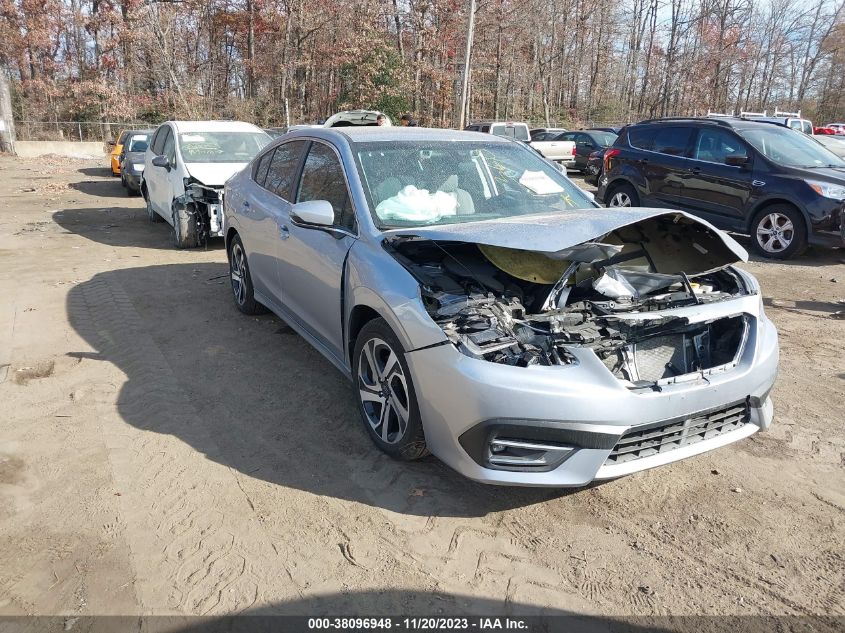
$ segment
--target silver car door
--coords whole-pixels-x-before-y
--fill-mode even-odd
[[[254,287],[262,295],[279,306],[283,303],[281,287],[276,260],[280,241],[287,236],[290,208],[296,181],[307,142],[303,140],[294,140],[278,146],[273,150],[266,174],[259,183],[252,180],[240,211],[245,234],[242,238],[246,248]],[[262,176],[256,170],[256,176]]]
[[[297,190],[297,201],[326,200],[332,204],[335,214],[334,227],[311,227],[291,218],[287,226],[288,237],[279,241],[277,258],[285,306],[296,320],[332,353],[339,359],[344,359],[341,317],[341,284],[346,256],[356,238],[357,228],[354,209],[340,156],[331,145],[320,141],[313,141],[303,167]]]

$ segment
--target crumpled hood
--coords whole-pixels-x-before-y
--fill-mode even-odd
[[[243,169],[249,163],[186,163],[185,166],[189,174],[201,183],[208,186],[215,187],[222,187],[229,178]]]
[[[701,224],[709,230],[736,258],[723,264],[748,260],[748,252],[732,238],[706,221],[679,210],[651,208],[597,208],[521,216],[492,220],[390,230],[384,232],[385,238],[414,236],[437,241],[453,241],[547,253],[555,253],[583,243],[593,241],[606,234],[624,227],[662,216],[672,217],[690,224]],[[703,254],[700,245],[690,243],[690,247]]]

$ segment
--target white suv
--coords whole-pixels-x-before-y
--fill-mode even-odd
[[[158,222],[163,219],[172,225],[175,245],[180,248],[194,247],[202,243],[210,236],[222,236],[223,220],[222,194],[225,181],[238,172],[271,140],[270,136],[252,124],[235,121],[169,121],[158,127],[145,154],[141,192],[146,202],[150,221]]]

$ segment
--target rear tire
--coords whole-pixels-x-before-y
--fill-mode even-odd
[[[613,186],[607,198],[608,200],[607,207],[636,207],[640,206],[639,196],[633,187],[626,183]]]
[[[766,258],[783,260],[798,256],[804,253],[807,248],[807,227],[803,216],[798,209],[786,204],[775,204],[759,211],[752,222],[750,231],[752,244],[756,252]]]
[[[163,218],[157,213],[154,210],[148,195],[146,192],[141,192],[146,202],[146,206],[148,215],[148,218],[151,223],[159,223],[163,221]]]
[[[243,313],[249,315],[255,315],[267,312],[266,308],[255,300],[253,287],[247,257],[240,237],[236,233],[229,244],[228,253],[231,285],[236,306]]]
[[[359,411],[364,426],[371,439],[379,449],[394,458],[405,461],[416,460],[429,454],[414,388],[402,345],[385,320],[378,318],[366,323],[356,339],[352,367]]]
[[[198,245],[198,230],[196,220],[194,214],[189,214],[187,210],[183,208],[181,209],[174,209],[172,213],[173,227],[172,225],[174,243],[176,247],[182,249],[193,248]]]

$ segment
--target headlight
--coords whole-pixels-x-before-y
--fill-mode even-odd
[[[134,170],[139,172],[144,170],[145,165],[142,163],[133,163],[132,166]]]
[[[818,181],[810,180],[804,180],[815,192],[821,196],[837,200],[841,200],[845,199],[845,186],[841,185]]]

